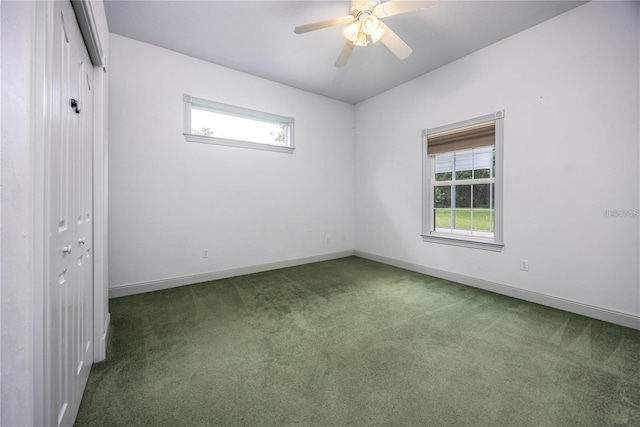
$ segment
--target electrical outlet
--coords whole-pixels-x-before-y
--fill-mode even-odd
[[[520,270],[523,271],[528,271],[529,269],[529,267],[528,260],[524,259],[521,259],[520,262]]]
[[[208,249],[203,249],[202,252],[202,258],[208,258],[209,254],[209,253]]]

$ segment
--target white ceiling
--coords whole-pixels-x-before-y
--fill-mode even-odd
[[[245,1],[241,0],[227,1],[105,0],[105,6],[109,28],[111,32],[165,48],[230,68],[353,104],[360,102],[580,5],[585,1],[443,1],[438,6],[407,14],[385,18],[384,22],[413,48],[413,54],[401,62],[381,43],[355,48],[347,65],[342,68],[333,67],[345,41],[341,26],[298,35],[293,30],[296,26],[349,15],[350,1]]]

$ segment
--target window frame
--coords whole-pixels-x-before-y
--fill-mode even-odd
[[[422,130],[423,150],[423,176],[422,231],[421,235],[424,241],[493,251],[501,251],[504,246],[503,231],[503,163],[504,109],[490,114],[442,126]],[[462,234],[438,232],[434,228],[434,212],[433,189],[436,184],[435,177],[435,154],[428,155],[428,137],[431,135],[480,124],[492,120],[495,124],[495,135],[494,148],[495,152],[494,189],[494,218],[495,222],[493,238],[486,238]]]
[[[189,142],[204,143],[218,145],[261,150],[293,154],[294,150],[294,117],[288,117],[221,103],[205,99],[195,97],[185,94],[183,97],[185,107],[184,128],[184,138]],[[283,125],[285,129],[285,139],[286,145],[282,146],[263,143],[239,140],[193,134],[191,126],[192,121],[191,113],[193,108],[208,111],[219,114],[262,122]]]

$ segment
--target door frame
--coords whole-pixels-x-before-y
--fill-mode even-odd
[[[50,335],[48,287],[49,264],[48,225],[50,195],[48,190],[50,127],[51,116],[46,104],[48,97],[48,83],[51,79],[51,63],[53,51],[52,37],[54,25],[53,0],[36,1],[35,31],[32,45],[34,64],[31,84],[32,90],[32,103],[31,132],[32,136],[33,220],[33,321],[33,417],[34,425],[49,425],[50,403],[50,370],[48,339]],[[107,339],[110,317],[108,311],[108,290],[107,191],[107,101],[108,81],[104,62],[98,66],[94,65],[93,136],[93,190],[94,194],[93,217],[94,250],[93,259],[93,286],[94,300],[93,332],[94,354],[91,363],[105,360]],[[100,45],[100,32],[95,22],[90,0],[73,0],[74,10],[79,6],[88,13],[78,19],[88,19],[88,26],[80,25],[84,40],[90,37]],[[108,33],[101,36],[108,38]],[[95,46],[87,48],[96,50]]]

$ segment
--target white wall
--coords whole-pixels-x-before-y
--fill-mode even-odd
[[[2,1],[2,48],[2,86],[1,197],[1,251],[2,261],[1,316],[1,331],[0,340],[2,347],[0,385],[1,425],[29,425],[33,423],[34,400],[33,395],[33,329],[34,325],[33,276],[33,242],[32,189],[34,185],[31,174],[33,148],[30,142],[31,124],[31,66],[35,29],[35,2]]]
[[[604,218],[603,209],[639,209],[639,52],[640,4],[632,2],[598,3],[594,1],[502,41],[356,106],[356,250],[440,271],[478,279],[634,316],[640,315],[639,218]],[[504,228],[505,249],[500,253],[422,242],[421,234],[421,130],[486,114],[505,109]],[[530,272],[519,271],[519,259],[529,259]]]
[[[143,285],[162,280],[165,287],[189,282],[192,276],[335,253],[353,249],[354,187],[353,106],[272,82],[120,36],[111,34],[109,185],[109,273],[111,290],[130,285]],[[290,154],[186,142],[183,136],[184,118],[183,94],[295,118],[295,154]],[[203,259],[200,252],[209,249],[209,258]]]

